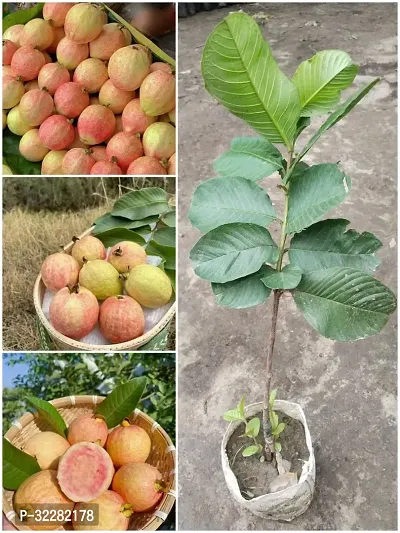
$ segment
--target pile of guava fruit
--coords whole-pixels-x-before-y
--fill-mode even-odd
[[[11,132],[20,137],[19,152],[28,161],[41,162],[41,174],[46,175],[175,175],[175,77],[168,63],[153,60],[152,51],[140,44],[132,44],[132,35],[122,24],[111,22],[103,9],[92,3],[44,3],[42,18],[35,18],[24,24],[16,24],[6,29],[3,36],[3,128],[8,127]],[[3,174],[12,174],[12,169],[3,164]]]

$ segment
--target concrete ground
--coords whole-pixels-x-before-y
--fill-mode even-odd
[[[187,213],[195,186],[213,175],[212,161],[228,148],[233,136],[256,134],[213,100],[204,89],[200,69],[201,52],[208,34],[230,11],[241,9],[264,20],[263,33],[270,43],[281,68],[290,76],[298,64],[321,49],[336,48],[347,50],[361,69],[355,83],[357,87],[379,75],[382,80],[372,93],[319,141],[307,158],[308,163],[341,161],[341,166],[353,180],[353,188],[345,203],[331,215],[349,218],[356,230],[370,230],[382,240],[383,247],[379,254],[383,262],[376,276],[396,291],[396,257],[397,253],[396,214],[397,165],[396,154],[396,33],[397,17],[396,4],[243,4],[195,15],[179,22],[179,149],[180,254],[179,365],[179,527],[187,530],[393,530],[397,528],[396,395],[396,332],[394,315],[380,335],[355,343],[337,343],[321,337],[305,322],[289,298],[281,303],[274,365],[273,385],[279,389],[278,397],[299,402],[306,413],[316,452],[317,474],[315,498],[307,512],[290,524],[265,521],[240,508],[232,499],[225,484],[220,463],[220,444],[226,425],[221,416],[245,395],[247,404],[262,399],[265,348],[269,327],[271,304],[240,311],[221,308],[215,302],[208,283],[195,276],[188,258],[189,251],[200,235],[189,223]],[[276,178],[267,178],[262,185],[272,187],[272,199],[280,205]],[[316,130],[316,125],[308,129],[310,134]]]

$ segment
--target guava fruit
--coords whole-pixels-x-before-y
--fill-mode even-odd
[[[67,440],[57,433],[50,431],[46,431],[37,433],[30,437],[23,448],[24,452],[36,458],[39,465],[42,470],[53,470],[57,469],[60,457],[63,455],[70,445]]]
[[[175,125],[176,119],[176,115],[175,108],[168,113],[168,114],[170,122],[174,125]]]
[[[58,44],[56,49],[56,53],[57,61],[64,66],[69,70],[73,70],[83,61],[89,57],[89,47],[87,43],[79,44],[70,40],[64,36]]]
[[[12,69],[11,65],[3,65],[2,68],[2,74],[3,78],[6,77],[11,77],[15,79],[18,78]]]
[[[159,116],[172,110],[175,106],[175,78],[173,75],[161,70],[157,70],[150,73],[143,81],[140,88],[140,104],[143,111],[150,116]]]
[[[130,101],[125,107],[122,112],[122,117],[123,131],[130,133],[136,133],[143,134],[150,125],[157,121],[157,117],[151,117],[148,115],[146,115],[140,106],[140,102],[139,97]]]
[[[114,131],[110,138],[118,133],[122,132],[123,130],[122,120],[122,116],[120,113],[119,115],[115,115],[116,123]]]
[[[80,140],[78,132],[76,127],[74,127],[75,135],[75,137],[73,143],[68,147],[69,149],[76,148],[82,148],[86,149],[90,148],[86,145]]]
[[[142,305],[149,308],[157,308],[166,304],[170,301],[172,294],[172,286],[169,277],[159,268],[152,265],[147,264],[134,267],[129,274],[125,284],[125,289],[129,296],[133,298]]]
[[[79,275],[79,283],[84,287],[91,291],[95,295],[98,300],[104,300],[112,296],[122,294],[123,290],[122,283],[117,270],[109,263],[107,261],[98,259],[99,260],[88,261],[84,263]]]
[[[127,175],[144,175],[148,176],[153,175],[166,175],[166,169],[156,158],[148,156],[142,156],[137,159],[131,163],[127,170]]]
[[[94,40],[101,32],[104,24],[104,15],[101,9],[93,4],[87,3],[81,3],[73,6],[67,13],[65,18],[64,27],[65,33],[68,39],[80,44],[87,43]]]
[[[39,130],[39,137],[44,146],[51,150],[62,150],[68,148],[74,140],[75,136],[75,131],[72,123],[72,119],[69,119],[61,115],[52,115],[41,124]]]
[[[172,74],[172,70],[170,65],[166,63],[162,62],[155,62],[151,64],[150,68],[150,72],[161,71],[165,72],[169,74]]]
[[[54,95],[54,103],[57,113],[65,116],[69,118],[74,118],[79,117],[83,110],[89,106],[89,96],[86,89],[77,83],[68,81],[69,82],[65,83],[58,87]]]
[[[72,256],[79,264],[81,268],[84,264],[84,257],[87,261],[91,261],[97,259],[106,259],[106,250],[102,242],[97,238],[91,235],[87,235],[81,238],[73,237],[74,244],[72,248],[71,253]]]
[[[11,61],[14,54],[18,49],[19,48],[15,43],[10,40],[3,40],[3,44],[2,53],[3,51],[2,65],[5,66],[11,65]]]
[[[73,420],[68,429],[68,436],[67,434],[68,442],[72,445],[81,442],[92,442],[104,447],[108,434],[108,429],[107,425],[103,419],[91,413],[88,413],[80,416]]]
[[[108,68],[108,74],[114,86],[125,91],[133,91],[139,88],[143,81],[150,71],[150,65],[151,61],[145,53],[132,45],[121,48],[113,53],[109,61]]]
[[[116,492],[127,502],[132,505],[134,512],[144,512],[154,507],[161,499],[165,490],[165,484],[163,481],[161,473],[152,465],[145,463],[127,463],[117,470],[112,483],[112,490]]]
[[[71,446],[60,460],[57,474],[57,478],[61,488],[65,495],[73,501],[78,502],[88,502],[101,496],[110,486],[114,473],[114,468],[110,457],[104,449],[97,444],[86,442],[81,442]]]
[[[65,38],[65,34],[64,29],[63,27],[56,27],[58,28],[53,28],[53,33],[54,35],[53,40],[50,46],[48,47],[46,52],[53,54],[56,54],[57,49],[58,45],[61,41],[61,40]]]
[[[116,87],[112,84],[111,80],[107,80],[100,89],[99,96],[99,100],[100,104],[106,106],[115,114],[123,113],[122,112],[127,104],[133,99],[135,95],[135,91],[124,91]]]
[[[10,168],[7,165],[3,164],[2,165],[2,174],[5,175],[13,175],[13,173]]]
[[[90,105],[86,108],[85,108],[79,117],[77,127],[80,138],[86,145],[93,145],[100,144],[110,138],[114,131],[116,123],[115,117],[112,111],[101,105]]]
[[[64,252],[59,252],[49,255],[43,262],[41,269],[41,274],[42,280],[45,286],[52,291],[58,291],[68,285],[74,285],[77,283],[79,275],[80,267],[77,261],[70,255]]]
[[[176,134],[175,127],[168,123],[162,122],[156,122],[148,127],[145,132],[142,140],[144,153],[145,155],[155,157],[160,160],[165,158],[166,159],[170,158],[175,151]]]
[[[123,27],[122,30],[123,33],[125,37],[125,46],[128,46],[132,44],[132,35],[129,30]],[[116,24],[115,22],[114,24]]]
[[[130,504],[125,503],[122,497],[114,491],[107,490],[97,498],[87,503],[78,503],[75,507],[76,513],[73,518],[73,530],[86,530],[91,531],[95,530],[104,531],[119,531],[128,530],[130,518],[133,512]],[[99,506],[98,512],[99,514],[99,521],[97,525],[93,525],[92,521],[87,519],[78,521],[74,517],[86,516],[88,510],[93,510],[94,504]]]
[[[42,51],[47,49],[51,44],[54,38],[54,34],[52,28],[48,22],[40,18],[34,18],[26,23],[22,32],[20,36],[20,43],[22,47],[27,46],[32,46],[32,47]]]
[[[171,175],[176,175],[176,155],[174,152],[168,161],[168,174]]]
[[[46,155],[49,151],[49,148],[45,147],[40,138],[38,129],[31,129],[22,136],[19,143],[19,151],[22,156],[29,161],[34,162],[38,162],[43,160]]]
[[[114,159],[110,161],[99,161],[95,163],[91,170],[90,174],[99,176],[106,175],[121,175],[122,171],[116,162],[116,158],[112,158]]]
[[[108,141],[106,150],[109,159],[115,157],[121,169],[125,172],[134,160],[143,155],[143,149],[141,141],[135,133],[120,132],[116,134]]]
[[[28,92],[32,90],[40,90],[37,78],[36,80],[32,80],[24,84],[25,90],[25,92]]]
[[[108,80],[108,72],[104,62],[99,59],[94,58],[90,58],[86,59],[79,64],[75,70],[73,77],[73,81],[77,83],[86,89],[89,94],[97,93],[105,82]]]
[[[17,24],[10,27],[6,30],[4,31],[3,35],[3,39],[11,40],[13,42],[19,47],[21,46],[20,41],[20,36],[24,28],[24,24]]]
[[[31,46],[21,46],[14,54],[11,62],[11,66],[16,76],[20,77],[24,81],[28,81],[36,79],[41,69],[46,62],[45,58],[42,52]]]
[[[66,287],[57,292],[51,302],[49,312],[51,322],[55,329],[67,337],[78,340],[89,334],[94,328],[97,323],[99,311],[99,306],[95,296],[87,289],[76,284],[77,285]]]
[[[142,308],[133,298],[123,295],[108,297],[100,306],[99,323],[100,329],[107,340],[114,344],[116,344],[130,341],[142,335],[144,331],[145,321],[144,314]]]
[[[70,81],[70,75],[68,70],[64,66],[57,62],[45,64],[42,68],[39,73],[38,80],[38,84],[40,89],[46,89],[49,94],[54,95],[57,89],[62,85]]]
[[[129,463],[144,463],[150,455],[151,447],[151,439],[145,430],[139,426],[135,425],[131,425],[125,419],[121,425],[113,429],[108,436],[106,444],[106,449],[112,459],[114,466],[118,468]]]
[[[25,93],[25,88],[23,82],[19,81],[14,77],[8,76],[3,76],[2,85],[2,99],[3,109],[10,109],[18,105],[22,97]]]
[[[113,23],[103,25],[102,30],[96,39],[93,40],[89,43],[90,57],[106,61],[110,59],[111,55],[119,49],[126,46],[126,38],[120,25]]]
[[[62,492],[57,481],[57,472],[54,470],[43,470],[32,475],[21,484],[15,493],[13,502],[15,511],[20,514],[21,510],[26,510],[30,516],[37,508],[42,512],[48,504],[49,510],[58,505],[62,506],[63,511],[72,511],[74,507],[74,503]],[[24,524],[35,530],[53,530],[65,523],[67,519],[56,522],[39,524],[35,525],[34,518],[27,518]],[[68,513],[64,512],[62,518]],[[57,516],[57,520],[61,518],[61,516]]]
[[[134,267],[141,264],[146,264],[147,255],[143,247],[136,243],[131,241],[123,241],[118,243],[111,248],[108,260],[116,269],[119,273],[126,273]]]
[[[41,171],[41,175],[52,175],[57,176],[62,175],[62,162],[64,157],[67,152],[66,150],[62,150],[56,151],[52,150],[45,156],[42,162]]]
[[[55,2],[51,3],[45,3],[43,9],[43,18],[54,28],[58,28],[63,26],[65,21],[66,16],[68,12],[76,3],[72,3]]]
[[[108,159],[106,153],[106,148],[105,146],[101,146],[97,145],[99,146],[93,146],[92,149],[92,156],[95,160],[96,162],[101,161],[108,161]]]
[[[92,168],[96,161],[92,158],[90,149],[80,148],[71,148],[64,157],[62,165],[62,170],[65,175],[89,175]]]
[[[27,124],[31,126],[39,126],[52,114],[54,105],[53,99],[49,93],[44,90],[35,89],[27,92],[23,95],[19,103],[19,110],[22,120]]]

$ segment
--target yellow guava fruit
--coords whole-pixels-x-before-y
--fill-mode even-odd
[[[79,274],[79,283],[93,293],[98,300],[104,300],[112,296],[116,296],[122,294],[123,288],[121,280],[118,272],[110,263],[105,260],[99,259],[85,262]]]
[[[58,463],[60,458],[66,451],[70,445],[67,440],[57,433],[50,431],[46,431],[35,434],[28,440],[23,449],[24,452],[36,458],[39,465],[42,470],[52,469],[53,470],[57,469]]]
[[[166,304],[170,301],[172,294],[172,286],[169,277],[158,267],[148,264],[143,264],[133,268],[130,272],[125,285],[126,293],[142,305],[149,308],[157,308]]]

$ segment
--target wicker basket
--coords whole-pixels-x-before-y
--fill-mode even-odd
[[[42,309],[42,304],[46,288],[43,282],[40,273],[35,282],[33,294],[34,304],[38,319],[48,333],[55,345],[57,349],[69,351],[131,351],[146,344],[164,329],[175,315],[176,309],[176,304],[175,302],[156,326],[141,336],[131,341],[118,344],[108,344],[106,345],[85,343],[71,339],[58,332],[52,325],[46,317]],[[63,248],[69,254],[75,242],[72,241]],[[81,238],[92,233],[93,227],[87,230],[78,237]]]
[[[130,422],[142,427],[150,436],[152,444],[151,453],[146,462],[156,467],[162,474],[168,490],[163,496],[156,508],[147,512],[132,514],[129,530],[157,530],[166,519],[175,502],[175,447],[166,432],[150,417],[138,409],[129,417]],[[95,408],[105,397],[93,396],[87,396],[73,396],[56,399],[51,402],[57,409],[68,425],[76,418],[83,414],[93,412]],[[14,446],[21,448],[32,435],[42,431],[47,431],[52,429],[42,417],[27,413],[14,423],[5,436]],[[3,489],[3,511],[8,519],[18,530],[32,530],[28,526],[16,525],[12,499],[14,492]],[[57,528],[61,530],[70,530],[72,526],[68,523],[63,527]]]

